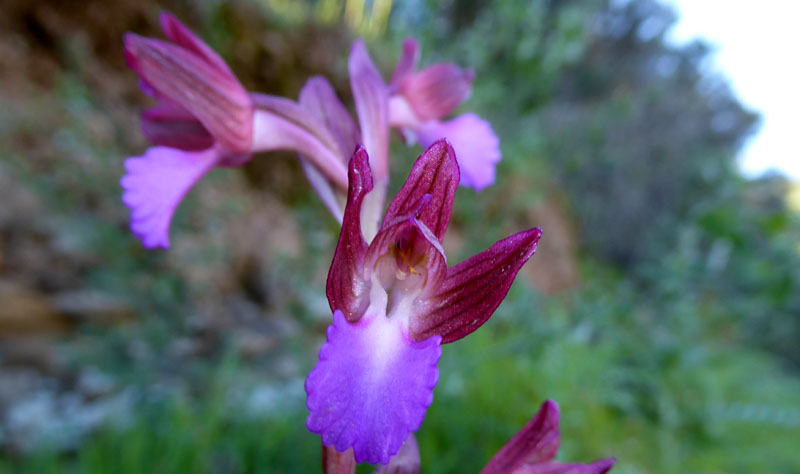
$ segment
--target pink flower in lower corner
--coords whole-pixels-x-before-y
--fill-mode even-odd
[[[547,400],[533,419],[520,431],[511,438],[486,465],[480,474],[604,474],[612,468],[615,462],[614,458],[600,460],[589,464],[565,463],[554,461],[560,442],[560,433],[558,428],[560,415],[558,406],[553,400]]]
[[[536,228],[515,234],[457,265],[448,267],[441,243],[449,222],[455,191],[459,182],[459,168],[453,148],[446,140],[438,140],[419,157],[404,185],[391,202],[376,235],[367,243],[361,229],[361,205],[373,187],[369,158],[363,148],[357,150],[349,163],[349,187],[341,233],[327,281],[327,296],[334,315],[316,365],[306,382],[309,431],[321,434],[323,444],[341,452],[352,448],[356,461],[386,464],[422,422],[438,379],[437,364],[441,354],[441,344],[452,342],[470,334],[488,320],[507,293],[519,269],[534,253],[542,230]]]
[[[403,52],[394,72],[390,86],[392,93],[389,103],[390,124],[401,130],[408,141],[418,141],[423,148],[427,148],[440,138],[446,138],[453,146],[458,156],[461,170],[461,185],[471,187],[478,191],[492,184],[495,178],[495,168],[501,157],[498,138],[487,121],[470,112],[446,121],[441,120],[451,113],[470,96],[474,73],[450,63],[437,63],[416,72],[419,56],[419,47],[416,40],[409,38],[404,43]]]

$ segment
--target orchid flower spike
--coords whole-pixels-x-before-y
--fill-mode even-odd
[[[547,400],[533,419],[507,443],[502,447],[479,474],[604,474],[612,468],[615,462],[614,458],[603,459],[589,464],[563,463],[553,460],[557,452],[560,442],[559,423],[559,407],[553,400]]]
[[[404,43],[402,55],[393,74],[390,86],[392,92],[389,105],[390,125],[402,131],[407,141],[418,141],[425,149],[440,138],[447,138],[452,144],[458,156],[461,169],[461,184],[479,191],[494,182],[496,164],[502,159],[498,140],[489,123],[475,114],[467,113],[447,121],[440,121],[469,97],[474,73],[450,63],[437,63],[415,73],[419,60],[419,44],[414,38],[407,38]]]
[[[146,137],[155,145],[142,156],[132,157],[125,161],[126,174],[122,179],[123,201],[131,210],[131,228],[147,248],[169,247],[169,225],[180,202],[198,180],[215,167],[241,166],[249,160],[254,152],[282,149],[295,151],[304,155],[321,176],[342,190],[347,189],[347,167],[331,131],[292,100],[260,94],[249,94],[220,56],[169,13],[161,13],[161,26],[169,41],[145,38],[128,32],[124,39],[126,61],[139,75],[142,89],[159,101],[158,105],[144,111],[142,115],[142,129]]]
[[[459,168],[453,148],[446,140],[439,140],[420,156],[402,188],[390,203],[381,227],[369,243],[363,236],[361,222],[363,202],[373,186],[368,154],[362,147],[358,148],[349,163],[349,187],[341,233],[327,280],[327,294],[334,321],[327,331],[327,341],[320,350],[319,361],[306,380],[309,431],[321,434],[323,444],[341,452],[352,448],[356,461],[386,464],[399,450],[410,434],[420,427],[438,380],[437,363],[441,354],[441,344],[455,341],[473,332],[489,318],[506,295],[519,269],[534,253],[542,230],[536,228],[515,234],[457,265],[448,267],[441,243],[449,222],[454,196],[459,180]]]

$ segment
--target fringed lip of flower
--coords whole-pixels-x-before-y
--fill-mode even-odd
[[[474,331],[489,318],[505,296],[519,269],[534,254],[541,230],[537,228],[519,233],[500,241],[485,251],[453,267],[448,267],[441,244],[449,222],[454,196],[460,177],[454,149],[446,140],[439,140],[420,156],[402,188],[390,203],[382,224],[369,243],[363,236],[361,223],[362,204],[374,187],[367,152],[359,146],[349,163],[349,188],[340,237],[328,277],[327,294],[334,317],[318,362],[306,381],[309,430],[322,435],[323,443],[342,451],[353,448],[356,461],[386,464],[412,432],[418,429],[431,402],[438,377],[437,363],[441,353],[441,344],[457,340]]]

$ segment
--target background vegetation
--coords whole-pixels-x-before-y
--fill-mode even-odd
[[[663,40],[675,14],[656,1],[423,1],[211,2],[199,7],[190,2],[10,2],[0,19],[0,184],[4,198],[0,219],[0,472],[153,473],[315,472],[319,465],[319,439],[305,430],[303,380],[314,361],[330,317],[324,297],[324,281],[338,231],[307,185],[293,155],[261,155],[243,170],[215,172],[196,189],[178,211],[170,252],[145,252],[127,230],[127,212],[118,199],[122,159],[146,148],[137,126],[137,110],[147,102],[122,60],[120,37],[126,29],[157,37],[158,10],[171,9],[220,51],[248,88],[295,98],[308,75],[326,74],[348,104],[346,57],[351,39],[364,34],[380,69],[389,74],[406,34],[421,38],[424,64],[449,60],[476,70],[473,98],[463,107],[486,116],[500,135],[503,153],[496,184],[482,193],[459,189],[452,227],[444,244],[452,261],[459,261],[511,232],[536,225],[545,228],[542,244],[491,321],[473,336],[445,348],[434,403],[418,435],[425,472],[474,472],[551,397],[562,407],[562,460],[583,461],[616,455],[615,473],[733,473],[800,472],[800,291],[800,222],[785,200],[790,184],[778,175],[745,181],[736,171],[735,154],[759,120],[736,100],[724,80],[704,68],[710,49],[701,42],[678,47]],[[393,186],[398,187],[419,151],[396,143],[392,155]]]

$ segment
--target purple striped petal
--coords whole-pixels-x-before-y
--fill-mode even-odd
[[[141,124],[143,133],[152,144],[190,151],[197,151],[209,148],[214,145],[214,139],[201,123],[191,114],[177,107],[164,103],[142,111]]]
[[[306,380],[307,406],[310,412],[307,421],[307,429],[321,435],[323,444],[334,447],[339,453],[352,447],[356,461],[385,464],[397,453],[408,436],[420,427],[427,409],[433,401],[433,390],[438,380],[437,363],[441,355],[440,338],[436,336],[417,343],[404,333],[401,318],[387,318],[381,313],[368,313],[356,323],[350,323],[340,311],[336,311],[327,333],[327,341],[320,350],[319,361]]]
[[[253,106],[247,93],[238,80],[227,72],[218,70],[218,65],[207,62],[208,58],[175,44],[127,33],[124,38],[126,60],[131,68],[135,70],[145,82],[158,96],[178,105],[194,115],[220,144],[232,152],[241,153],[248,152],[252,141],[253,115]]]
[[[432,144],[416,161],[406,182],[391,202],[384,218],[384,226],[388,225],[398,218],[413,214],[416,207],[424,195],[428,194],[432,196],[430,204],[420,211],[418,219],[428,227],[441,243],[448,226],[455,193],[459,180],[459,170],[453,147],[445,140],[439,140]]]
[[[564,463],[552,461],[558,451],[560,433],[558,428],[560,415],[558,406],[553,400],[546,400],[536,416],[520,431],[511,438],[496,454],[479,474],[603,474],[610,470],[615,462],[614,458],[601,460],[590,464]]]
[[[360,134],[350,114],[338,98],[332,86],[324,77],[319,76],[309,79],[301,91],[299,98],[299,104],[303,109],[322,123],[332,135],[332,139],[336,142],[338,153],[343,162],[352,153],[360,139]],[[343,193],[341,189],[334,190],[331,184],[317,168],[305,156],[300,155],[301,165],[310,183],[325,205],[341,224],[343,217]]]
[[[446,122],[433,121],[422,124],[417,130],[417,139],[424,148],[444,137],[450,142],[455,150],[461,173],[461,184],[473,188],[478,191],[494,183],[495,179],[495,168],[501,157],[499,146],[499,141],[488,122],[474,114],[468,113]]]
[[[404,40],[402,53],[393,73],[390,84],[391,88],[396,92],[403,80],[407,77],[414,73],[419,62],[420,56],[420,51],[418,41],[410,37]]]
[[[471,70],[463,69],[452,63],[437,63],[426,68],[417,73],[405,77],[399,85],[398,92],[407,99],[420,121],[438,120],[453,112],[471,93],[471,84],[475,74]]]
[[[376,181],[383,181],[388,179],[388,145],[389,141],[388,108],[388,89],[379,72],[373,63],[365,46],[363,40],[357,40],[352,47],[348,63],[352,91],[364,145],[370,157],[373,177]]]
[[[341,310],[348,320],[355,321],[362,316],[368,305],[368,288],[362,270],[368,246],[361,233],[361,210],[364,197],[374,188],[369,166],[369,158],[363,147],[359,147],[351,159],[349,166],[349,181],[348,196],[340,235],[329,272],[326,287],[327,296],[332,311]]]
[[[536,416],[508,441],[495,455],[481,472],[481,474],[510,474],[523,465],[529,463],[539,463],[549,461],[555,457],[560,444],[558,427],[560,419],[558,404],[551,400],[545,400]]]
[[[442,344],[452,342],[470,334],[486,322],[505,297],[517,273],[522,266],[535,252],[538,241],[541,235],[541,229],[536,228],[518,233],[499,241],[488,249],[447,270],[447,275],[442,284],[430,298],[420,302],[411,322],[411,329],[415,338],[422,339],[435,335],[442,335]]]
[[[324,124],[307,112],[298,104],[285,98],[253,93],[251,97],[256,107],[254,131],[253,151],[264,151],[281,149],[293,151],[302,154],[311,163],[339,190],[346,190],[348,186],[346,159],[343,159],[336,141]],[[350,157],[351,149],[345,156]]]
[[[190,152],[172,148],[160,147],[151,147],[144,156],[128,158],[125,162],[126,173],[120,181],[123,191],[122,201],[131,211],[131,230],[142,242],[146,248],[169,247],[169,228],[174,213],[181,201],[198,180],[208,172],[220,159],[218,151],[214,148],[198,152]]]
[[[176,44],[193,53],[217,70],[235,80],[235,76],[224,60],[209,46],[174,16],[168,12],[162,12],[160,16],[160,21],[162,29],[166,37]]]
[[[359,131],[349,112],[339,99],[329,81],[320,75],[309,79],[301,90],[299,97],[299,104],[304,110],[322,123],[330,132],[337,145],[343,162],[348,158],[361,140]]]

